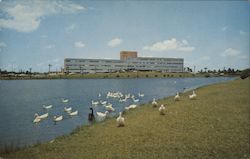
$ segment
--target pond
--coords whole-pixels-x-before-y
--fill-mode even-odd
[[[223,82],[235,79],[231,77],[215,77],[211,78],[162,78],[128,79],[76,79],[54,80],[1,80],[0,83],[0,138],[0,147],[3,147],[7,145],[25,146],[34,144],[38,142],[44,142],[52,140],[57,137],[66,134],[68,134],[78,126],[89,124],[88,119],[89,108],[92,100],[96,101],[105,100],[108,102],[112,103],[116,111],[111,114],[115,115],[131,104],[134,104],[133,100],[129,99],[125,102],[119,102],[119,100],[114,98],[106,98],[107,92],[115,92],[119,91],[124,94],[128,94],[129,93],[139,100],[138,104],[146,103],[150,101],[154,98],[158,99],[175,95],[177,91],[182,92],[186,90],[194,89],[198,87],[215,83]],[[48,110],[43,109],[43,105],[53,105],[52,109],[48,109],[49,117],[37,124],[33,123],[35,113],[42,114],[46,113]],[[71,117],[64,111],[64,107],[72,107],[73,111],[78,109],[78,116]],[[63,115],[64,119],[56,124],[54,122],[52,117],[56,115]],[[101,106],[94,107],[94,112],[98,111],[105,112],[105,107]],[[69,99],[68,103],[63,103],[62,98]],[[137,93],[143,93],[145,97],[139,97]]]

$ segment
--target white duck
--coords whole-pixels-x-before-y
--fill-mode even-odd
[[[33,123],[37,123],[41,121],[41,118],[36,117],[33,121]]]
[[[78,115],[78,111],[77,110],[73,112],[69,112],[69,114],[70,116],[74,116]]]
[[[180,99],[179,92],[177,92],[176,96],[174,98],[175,101],[179,101]]]
[[[119,102],[126,102],[127,98],[123,98],[125,99],[120,99]]]
[[[156,98],[153,98],[152,105],[153,107],[157,107],[158,105],[158,104],[155,99]]]
[[[135,103],[139,102],[139,99],[134,99],[133,97],[133,102]]]
[[[144,97],[144,94],[140,93],[138,93],[139,98],[140,97]]]
[[[193,89],[193,94],[189,95],[189,99],[192,99],[190,100],[196,99],[197,96],[194,90]]]
[[[92,99],[91,103],[92,101],[92,105],[98,105],[100,103],[97,101],[93,101]]]
[[[47,109],[51,109],[53,105],[46,105],[48,106],[44,105],[43,104],[43,108],[49,110]]]
[[[67,99],[62,98],[62,102],[64,103],[68,103],[69,100]]]
[[[115,111],[115,110],[112,106],[112,104],[110,104],[106,106],[105,107],[106,110],[112,112],[110,111]]]
[[[58,117],[54,116],[54,121],[57,122],[63,120],[63,116],[62,115]]]
[[[159,109],[160,115],[165,115],[165,106],[162,104]]]
[[[38,115],[38,113],[36,113],[35,116],[37,118],[43,119],[48,117],[48,113],[46,113],[42,115]]]
[[[121,113],[120,111],[119,116],[116,120],[117,121],[117,125],[118,127],[122,127],[125,126],[125,120],[123,116],[122,118],[122,111]]]
[[[106,105],[107,103],[107,101],[101,101],[99,102],[103,105]]]
[[[125,107],[125,110],[135,109],[137,106],[138,105],[133,105],[135,104],[131,105],[127,107]]]
[[[72,107],[66,108],[68,107],[64,107],[64,111],[69,113],[72,109]]]
[[[109,113],[108,111],[105,111],[105,113],[100,112],[96,112],[97,116],[101,118],[104,118],[105,119]]]

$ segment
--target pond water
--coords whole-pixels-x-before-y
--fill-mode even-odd
[[[129,93],[140,99],[139,103],[136,104],[146,103],[150,101],[154,98],[158,99],[169,96],[175,95],[177,91],[183,92],[183,90],[194,89],[198,87],[210,84],[232,80],[235,78],[229,77],[215,77],[213,78],[156,78],[134,79],[76,79],[54,80],[0,80],[0,148],[7,145],[15,145],[20,146],[31,145],[40,142],[44,142],[52,140],[57,137],[69,133],[78,126],[88,124],[88,115],[92,100],[106,100],[111,103],[115,109],[114,115],[123,110],[125,106],[128,106],[134,102],[128,99],[127,102],[119,102],[119,100],[111,98],[106,99],[106,95],[108,91],[119,91],[125,94]],[[37,124],[33,123],[35,113],[42,114],[48,112],[41,106],[53,104],[53,107],[48,111],[50,116],[46,119]],[[79,112],[79,115],[74,117],[69,117],[67,113],[64,111],[64,107],[71,107]],[[63,115],[65,119],[55,124],[53,118],[54,115]],[[105,108],[101,106],[94,107],[94,112],[99,111],[104,112]],[[64,103],[60,100],[63,98],[69,99],[69,103]],[[145,97],[138,97],[138,93],[144,93]],[[101,97],[97,97],[100,92]]]

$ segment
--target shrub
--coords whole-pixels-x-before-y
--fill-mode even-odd
[[[211,76],[209,74],[205,74],[206,79],[207,78]]]
[[[243,79],[244,79],[250,76],[250,68],[243,70],[240,76],[242,80]]]

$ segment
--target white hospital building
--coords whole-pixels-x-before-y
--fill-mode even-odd
[[[86,73],[107,72],[128,71],[134,70],[141,71],[152,71],[173,72],[183,72],[184,70],[184,59],[182,58],[167,58],[145,57],[139,57],[137,56],[137,52],[133,51],[121,51],[120,54],[120,60],[110,59],[86,59],[72,58],[68,58],[64,59],[64,71],[67,73]]]

